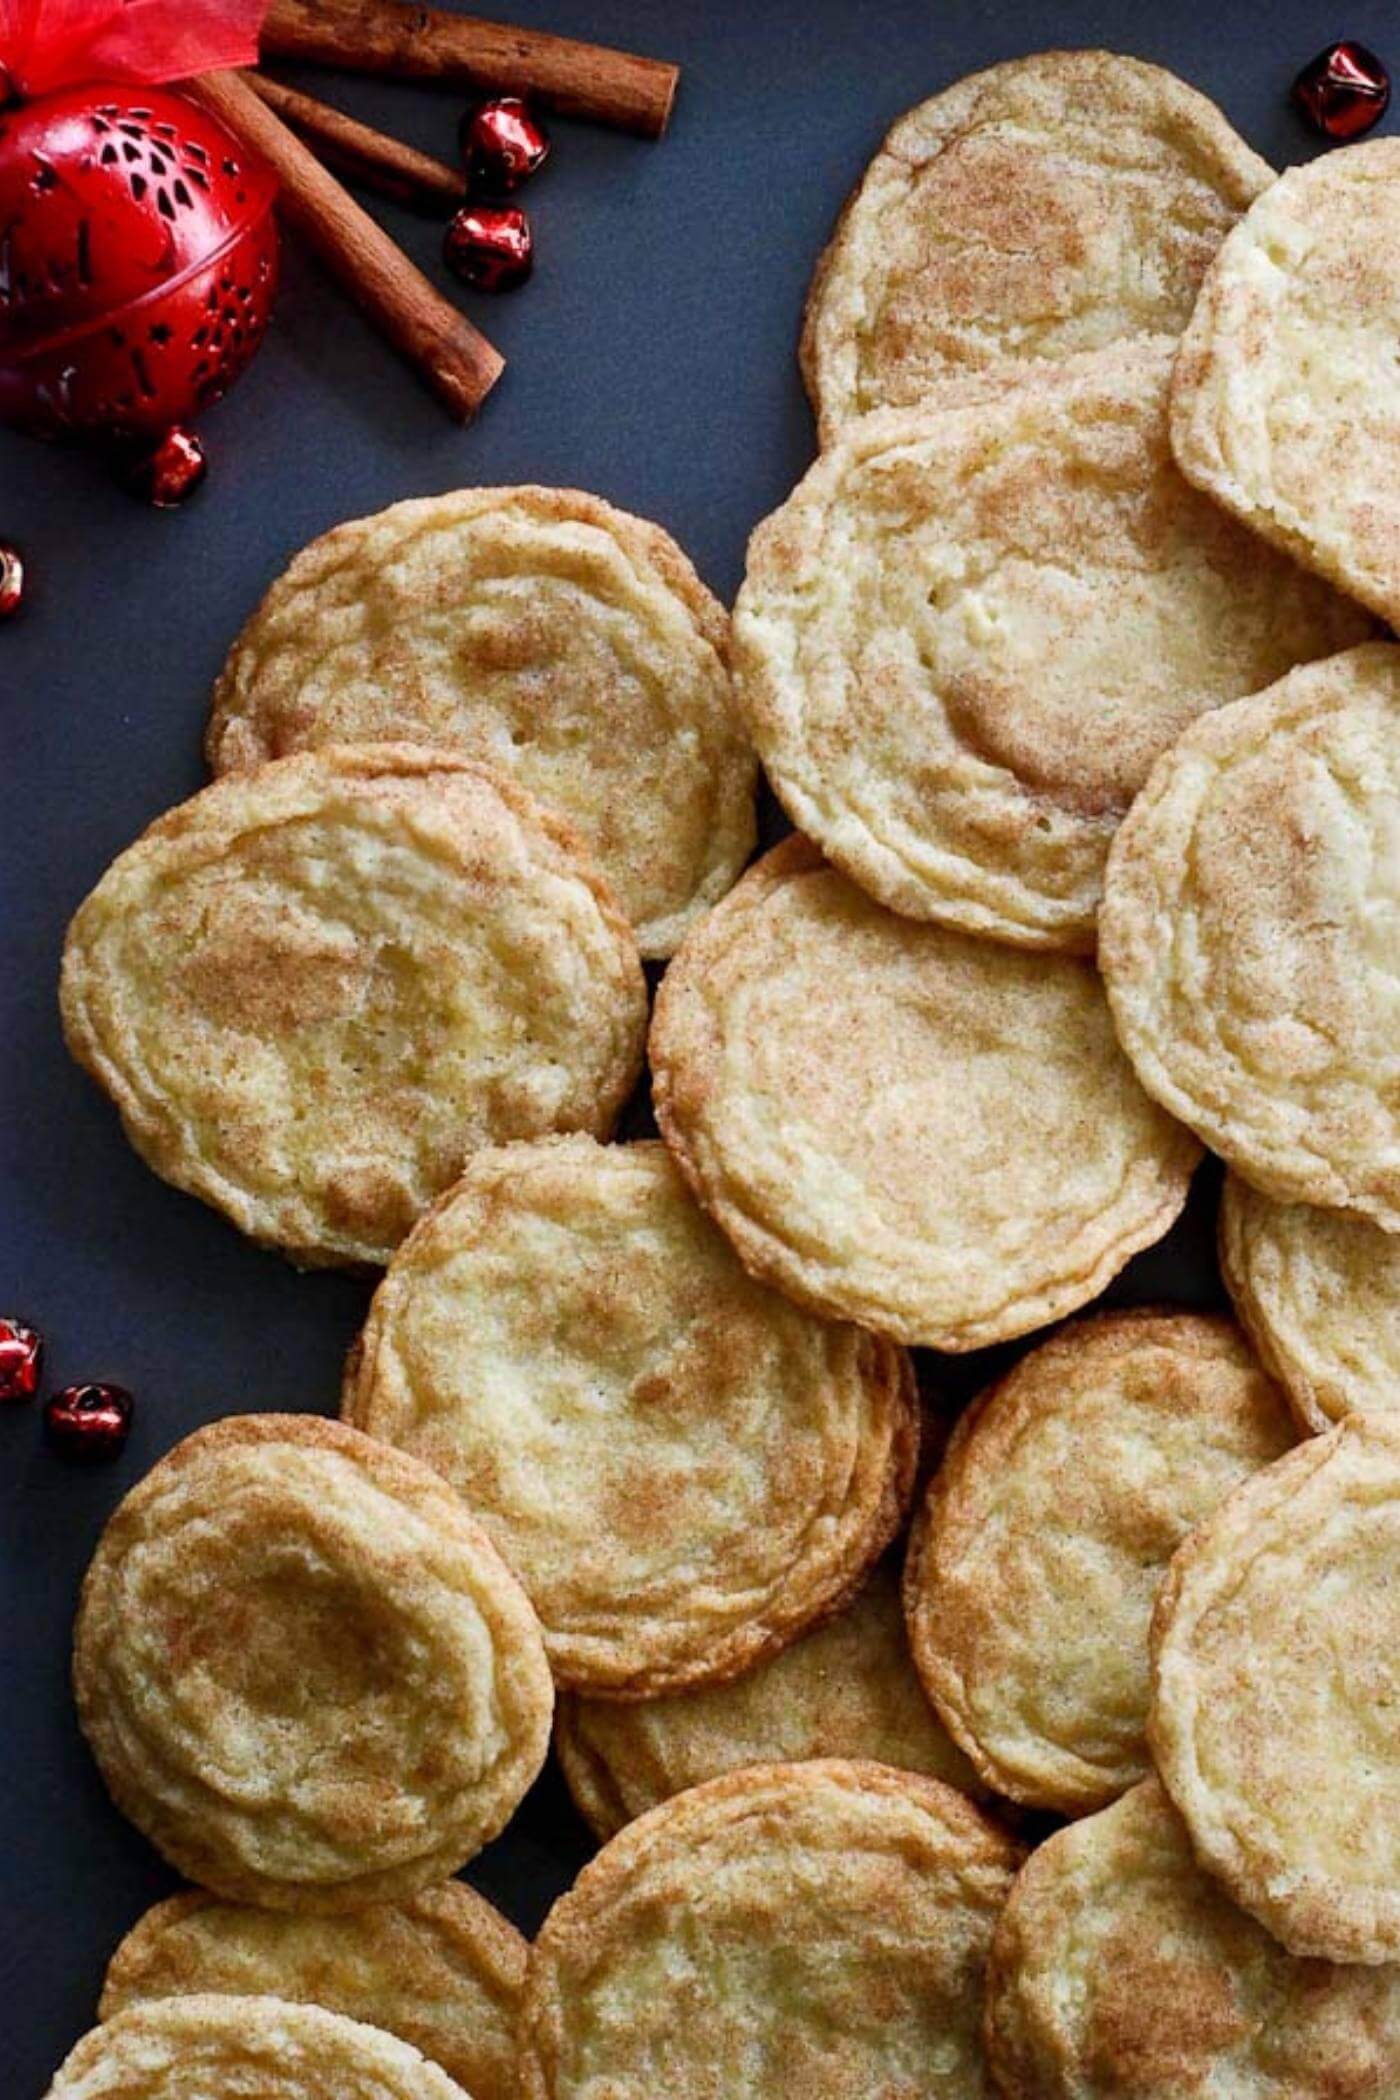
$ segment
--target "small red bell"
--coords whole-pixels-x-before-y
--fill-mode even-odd
[[[129,1436],[135,1405],[132,1395],[126,1389],[111,1383],[85,1383],[60,1390],[46,1402],[43,1414],[44,1432],[51,1446],[65,1458],[81,1464],[109,1462],[119,1456]]]
[[[278,247],[272,208],[277,186],[273,172],[212,116],[171,91],[144,86],[85,85],[0,110],[0,420],[41,435],[154,440],[217,400],[249,362],[265,331],[276,286]]]
[[[1353,40],[1343,40],[1325,48],[1298,74],[1292,89],[1295,104],[1318,132],[1339,143],[1354,140],[1368,133],[1384,115],[1390,99],[1390,80],[1386,67],[1369,49]]]
[[[173,509],[184,503],[205,480],[208,469],[206,451],[197,433],[177,424],[164,434],[155,446],[127,458],[122,464],[120,478],[129,492],[159,509]]]
[[[513,289],[527,280],[533,267],[533,235],[526,213],[518,207],[472,204],[459,211],[450,224],[444,241],[444,256],[449,267],[466,285],[493,293]]]
[[[472,195],[500,196],[512,193],[541,167],[551,151],[548,133],[524,101],[519,97],[501,97],[482,103],[463,118],[458,132],[463,166]]]
[[[24,560],[19,550],[11,543],[0,541],[0,621],[7,621],[19,613],[24,603],[26,580]]]

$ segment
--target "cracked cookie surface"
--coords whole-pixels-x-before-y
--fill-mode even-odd
[[[943,384],[915,411],[868,417],[824,453],[783,507],[755,531],[735,612],[736,689],[770,780],[793,822],[850,876],[891,909],[1029,947],[1092,950],[1104,862],[1114,831],[1156,760],[1200,714],[1268,685],[1294,666],[1368,638],[1370,617],[1228,517],[1181,477],[1168,444],[1167,393],[1175,345],[1158,337],[1075,359]]]
[[[1160,762],[1116,838],[1108,866],[1098,954],[1118,1032],[1144,1086],[1252,1184],[1274,1198],[1357,1212],[1389,1231],[1400,1229],[1400,869],[1393,840],[1400,787],[1400,645],[1376,642],[1295,671],[1261,694],[1234,703],[1194,724]]]
[[[763,2095],[763,2100],[847,2100],[915,2094],[935,2100],[988,2100],[991,2090],[980,2039],[983,1974],[993,1926],[1022,1850],[964,1798],[939,1782],[870,1763],[830,1760],[749,1768],[679,1795],[632,1824],[602,1850],[549,1915],[531,1952],[521,2033],[525,2100],[707,2100],[711,2094]]]
[[[696,1193],[734,1243],[747,1267],[810,1307],[909,1341],[958,1352],[1024,1333],[1088,1302],[1137,1250],[1162,1236],[1182,1206],[1200,1148],[1142,1092],[1117,1045],[1096,971],[1083,959],[1014,949],[889,914],[824,861],[808,840],[791,838],[769,853],[689,938],[660,988],[651,1037],[655,1105],[662,1132]]]
[[[1236,1900],[1292,1952],[1340,1962],[1377,1963],[1400,1960],[1400,1776],[1395,1751],[1397,1657],[1400,1653],[1400,1420],[1356,1413],[1328,1433],[1307,1440],[1235,1492],[1178,1550],[1159,1598],[1153,1627],[1153,1695],[1148,1735],[1157,1768],[1187,1827],[1197,1856]]]
[[[849,201],[817,268],[808,299],[801,348],[802,370],[825,444],[855,416],[885,405],[910,405],[942,378],[1009,358],[1056,360],[1124,338],[1181,331],[1190,315],[1200,281],[1222,238],[1274,175],[1206,98],[1163,69],[1104,51],[1051,51],[1001,64],[962,80],[899,118]]]
[[[572,833],[513,782],[471,762],[405,745],[335,747],[222,780],[163,817],[117,859],[75,915],[65,946],[60,1002],[69,1049],[116,1101],[128,1137],[159,1175],[217,1207],[245,1232],[308,1265],[381,1266],[417,1216],[483,1144],[565,1128],[608,1133],[640,1068],[647,994],[632,933]]]
[[[438,747],[491,765],[518,781],[576,828],[634,926],[644,955],[669,956],[691,920],[731,887],[753,847],[755,763],[730,695],[728,617],[674,541],[658,527],[583,492],[528,486],[464,490],[407,502],[336,528],[300,552],[243,628],[216,688],[206,747],[216,774],[332,743],[400,740]]]
[[[229,1899],[290,1911],[347,1911],[413,1893],[451,1874],[503,1828],[545,1760],[554,1694],[537,1621],[523,1590],[452,1489],[425,1466],[341,1424],[307,1416],[232,1416],[185,1439],[130,1492],[106,1525],[84,1582],[73,1644],[78,1716],[115,1803],[185,1876]]]
[[[389,1268],[347,1369],[342,1406],[347,1420],[425,1460],[453,1484],[519,1576],[536,1607],[557,1681],[635,1699],[747,1670],[844,1602],[893,1535],[911,1497],[918,1442],[917,1394],[906,1352],[880,1336],[815,1317],[749,1276],[660,1143],[602,1146],[580,1137],[487,1150],[416,1228]]]

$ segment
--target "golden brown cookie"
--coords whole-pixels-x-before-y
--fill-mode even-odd
[[[115,1802],[182,1873],[227,1898],[280,1910],[334,1912],[407,1896],[449,1875],[504,1826],[544,1761],[553,1692],[537,1621],[522,1589],[455,1493],[427,1467],[340,1424],[307,1416],[230,1417],[185,1439],[128,1494],[106,1526],[85,1580],[75,1633],[74,1681],[80,1720]]]
[[[1183,1537],[1237,1485],[1292,1446],[1297,1434],[1283,1395],[1258,1366],[1232,1322],[1193,1314],[1151,1310],[1107,1313],[1070,1325],[1032,1351],[961,1418],[915,1528],[906,1569],[906,1605],[915,1664],[943,1720],[991,1788],[1029,1805],[1075,1815],[1100,1807],[1146,1774],[1150,1619],[1162,1574]]]
[[[288,1915],[226,1902],[197,1889],[182,1893],[147,1911],[118,1946],[106,1973],[98,2017],[109,2021],[134,2004],[205,1993],[274,1998],[317,2005],[396,2035],[443,2069],[476,2100],[516,2100],[515,2024],[526,1964],[526,1943],[504,1917],[461,1881],[450,1881],[405,1900],[331,1918]]]
[[[693,2100],[720,2094],[779,2100],[864,2100],[905,2094],[931,2100],[987,2100],[991,2090],[979,2035],[984,1967],[994,1923],[1019,1859],[1019,1848],[964,1798],[939,1782],[871,1763],[832,1761],[749,1767],[672,1798],[614,1837],[555,1906],[531,1951],[521,2032],[524,2099]]]
[[[634,1704],[567,1694],[556,1706],[555,1748],[573,1799],[597,1836],[606,1841],[631,1820],[688,1787],[751,1764],[836,1757],[868,1759],[942,1780],[973,1796],[982,1790],[974,1768],[948,1736],[925,1696],[909,1655],[896,1577],[881,1566],[853,1604],[770,1659],[729,1682]]]
[[[813,1317],[748,1275],[659,1142],[605,1147],[581,1137],[484,1151],[408,1238],[380,1286],[347,1373],[342,1410],[358,1427],[414,1453],[451,1481],[518,1575],[535,1604],[557,1681],[632,1699],[731,1676],[777,1650],[844,1600],[892,1537],[912,1494],[918,1435],[917,1397],[908,1357],[891,1341]]]
[[[1400,1419],[1355,1413],[1330,1432],[1305,1442],[1235,1492],[1179,1549],[1159,1598],[1153,1627],[1153,1699],[1149,1732],[1154,1758],[1202,1863],[1291,1953],[1347,1962],[1380,1963],[1400,1960],[1400,1729],[1397,1725],[1397,1671],[1400,1656]]]
[[[1172,438],[1186,476],[1257,532],[1341,587],[1393,625],[1400,621],[1400,376],[1391,347],[1400,319],[1400,140],[1384,137],[1291,168],[1262,195],[1220,247],[1184,338],[1173,389]]]
[[[160,819],[116,861],[74,917],[64,953],[61,1006],[69,1049],[115,1099],[129,1139],[161,1176],[224,1211],[242,1230],[308,1264],[383,1264],[416,1217],[482,1144],[566,1128],[607,1134],[638,1073],[646,1018],[646,992],[633,938],[573,834],[509,780],[473,763],[409,746],[363,746],[303,755],[215,785]]]
[[[1226,1176],[1220,1215],[1220,1264],[1238,1314],[1262,1360],[1284,1388],[1303,1428],[1322,1432],[1351,1411],[1400,1411],[1400,1238],[1361,1218],[1308,1205],[1274,1203],[1234,1175]]]
[[[1155,1778],[1135,1788],[1111,1807],[1052,1835],[1022,1868],[996,1929],[988,1978],[987,2046],[1003,2100],[1340,2100],[1340,2095],[1394,2100],[1400,2059],[1400,1967],[1354,1967],[1297,1959],[1235,1906],[1194,1860],[1186,1833]]]
[[[797,837],[775,848],[689,937],[659,992],[651,1040],[657,1121],[694,1190],[733,1241],[747,1267],[814,1309],[942,1350],[966,1350],[1040,1326],[1092,1298],[1135,1251],[1162,1236],[1182,1206],[1199,1148],[1143,1094],[1117,1047],[1097,976],[1087,961],[1000,946],[886,913]]]
[[[335,528],[302,551],[272,587],[238,638],[216,689],[206,748],[215,772],[244,768],[328,743],[403,740],[440,747],[492,765],[517,780],[577,829],[635,927],[643,954],[668,956],[691,920],[729,888],[753,848],[755,764],[730,696],[728,618],[674,541],[658,527],[578,491],[527,486],[463,490],[409,502]]]
[[[51,2084],[45,2100],[226,2100],[382,2100],[473,2100],[442,2070],[402,2040],[376,2028],[311,2005],[286,2003],[270,1998],[203,1994],[140,2004],[89,2032],[70,2053]]]
[[[1098,952],[1118,1033],[1145,1087],[1251,1183],[1275,1198],[1355,1211],[1389,1230],[1400,1229],[1400,868],[1393,837],[1400,784],[1400,646],[1378,642],[1296,670],[1266,691],[1199,720],[1160,762],[1115,840],[1108,867]]]
[[[849,201],[817,269],[807,303],[800,362],[825,445],[858,414],[886,405],[911,406],[941,379],[1009,359],[1058,360],[1126,338],[1181,331],[1189,318],[1202,276],[1226,232],[1274,175],[1206,98],[1161,68],[1101,50],[1041,52],[973,74],[911,110],[896,123]]]
[[[1265,686],[1296,664],[1363,640],[1374,630],[1365,614],[1235,523],[1181,477],[1168,446],[1167,395],[1175,344],[1157,337],[1056,364],[935,388],[919,409],[865,418],[822,455],[790,499],[754,533],[735,617],[737,690],[769,777],[793,822],[854,880],[892,909],[1027,946],[1092,950],[1104,861],[1114,831],[1158,755],[1201,713]]]

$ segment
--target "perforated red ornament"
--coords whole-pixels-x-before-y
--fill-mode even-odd
[[[0,420],[40,434],[153,439],[216,401],[249,362],[267,327],[277,278],[278,244],[272,208],[277,186],[273,172],[205,111],[164,88],[67,88],[0,113]]]

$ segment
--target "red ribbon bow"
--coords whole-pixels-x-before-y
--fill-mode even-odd
[[[30,97],[91,80],[154,85],[217,69],[256,63],[259,29],[269,0],[0,0],[0,84],[6,75],[16,91]]]

